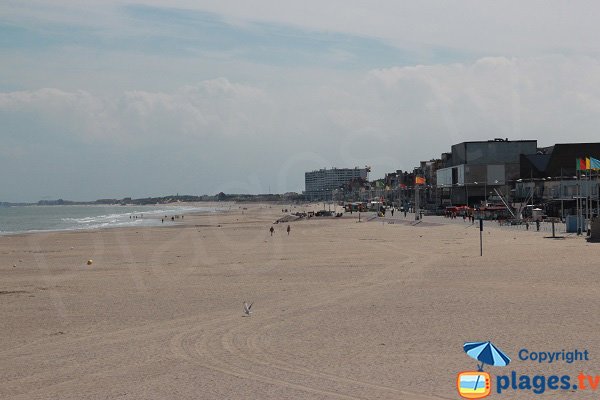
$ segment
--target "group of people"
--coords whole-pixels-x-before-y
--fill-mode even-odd
[[[270,231],[270,235],[273,236],[275,230],[273,226],[271,226],[269,230]],[[287,230],[287,235],[289,235],[291,230],[291,226],[289,225],[287,225],[286,232]]]
[[[462,217],[464,222],[468,221],[467,220],[473,224],[474,224],[475,219],[475,215],[468,213],[470,214],[463,213],[459,214],[455,212],[448,211],[444,214],[445,218],[454,219],[456,219],[460,214]]]
[[[175,221],[175,219],[180,219],[178,218],[184,219],[184,217],[183,215],[179,216],[180,215],[175,215],[170,217],[171,221]],[[169,218],[168,217],[166,214],[163,219],[162,217],[161,219],[161,223],[164,223],[164,220]]]
[[[171,221],[175,221],[175,219],[184,219],[184,215],[173,215],[175,216],[171,216],[170,219]],[[143,214],[140,214],[140,216],[132,215],[129,216],[129,219],[134,219],[143,218]],[[165,216],[161,218],[161,223],[164,223],[164,221],[169,219],[169,218],[166,214]]]

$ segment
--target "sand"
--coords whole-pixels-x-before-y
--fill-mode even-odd
[[[487,367],[493,376],[514,369],[520,374],[559,374],[600,373],[600,319],[596,316],[600,305],[600,246],[572,236],[562,240],[546,239],[544,233],[499,229],[486,225],[483,257],[479,257],[479,230],[460,221],[451,222],[438,217],[425,217],[425,223],[412,227],[396,214],[399,223],[357,222],[357,215],[293,222],[290,236],[285,233],[286,224],[275,225],[273,238],[268,231],[272,221],[282,216],[280,205],[242,205],[225,214],[185,217],[184,221],[160,227],[0,236],[0,399],[456,399],[456,373],[476,368],[476,362],[462,352],[463,342],[491,340],[514,359],[510,367]],[[516,359],[522,347],[540,351],[587,349],[592,360],[585,363],[542,365]],[[591,392],[546,392],[550,398],[598,398]],[[539,398],[529,392],[510,392],[497,398]],[[254,302],[252,317],[243,317],[242,302]]]

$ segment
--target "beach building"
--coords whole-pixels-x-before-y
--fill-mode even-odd
[[[306,199],[313,201],[318,200],[333,200],[335,194],[341,192],[346,187],[352,186],[352,182],[364,182],[368,181],[368,174],[371,168],[367,167],[363,168],[356,167],[354,168],[341,168],[321,169],[308,172],[305,172],[305,189],[304,194]]]
[[[576,175],[576,159],[589,157],[600,158],[600,143],[564,143],[538,149],[536,154],[531,155],[521,154],[520,169],[520,175],[522,179],[529,178],[539,179],[549,177],[572,176]]]
[[[544,204],[546,213],[551,216],[564,218],[568,215],[575,215],[577,207],[577,198],[589,199],[591,203],[583,207],[584,211],[588,206],[592,215],[597,215],[600,201],[600,171],[596,170],[582,171],[576,167],[576,160],[584,158],[600,159],[600,143],[564,143],[538,149],[535,155],[521,155],[520,170],[520,179],[516,182],[514,190],[514,201],[535,204]]]
[[[450,153],[442,154],[442,168],[436,169],[437,197],[441,205],[474,204],[488,201],[496,196],[495,189],[507,195],[514,184],[521,176],[521,155],[536,155],[538,151],[537,140],[512,140],[497,138],[492,140],[482,141],[465,142],[453,145]]]

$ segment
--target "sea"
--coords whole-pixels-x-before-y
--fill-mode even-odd
[[[195,213],[212,213],[224,210],[224,207],[194,206],[189,205],[159,205],[137,206],[99,205],[64,205],[42,206],[38,205],[22,206],[0,207],[0,234],[7,234],[46,231],[62,231],[94,229],[118,227],[157,226],[163,225],[160,218],[167,216],[170,222],[171,216]]]

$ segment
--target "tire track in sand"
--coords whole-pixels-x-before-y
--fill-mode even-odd
[[[282,321],[277,321],[278,317],[272,317],[265,320],[261,318],[261,323],[267,322],[257,333],[245,335],[245,341],[235,341],[239,336],[247,334],[248,324],[239,322],[239,317],[227,317],[215,324],[218,328],[216,332],[210,332],[207,326],[187,331],[175,336],[171,342],[171,348],[174,353],[188,361],[195,362],[207,368],[244,379],[249,379],[315,394],[346,399],[366,399],[381,398],[380,396],[374,397],[374,390],[390,398],[404,398],[418,400],[444,399],[443,397],[418,394],[391,387],[353,379],[315,370],[279,359],[258,346],[259,334]],[[385,280],[375,283],[373,281],[387,274],[397,266],[389,266],[367,276],[344,290],[340,295],[332,297],[329,290],[310,295],[314,298],[327,298],[327,300],[315,303],[311,306],[302,308],[302,314],[308,314],[329,304],[334,304],[345,298],[357,296],[366,291],[372,291],[374,287],[391,284]],[[413,253],[403,260],[410,273],[417,265],[409,266],[420,255],[416,252],[403,249],[404,254]],[[346,393],[350,390],[368,393],[360,396]],[[264,309],[263,315],[267,315],[277,310]],[[390,245],[373,243],[374,247]],[[336,390],[319,389],[325,386]],[[294,306],[292,301],[288,306]]]

